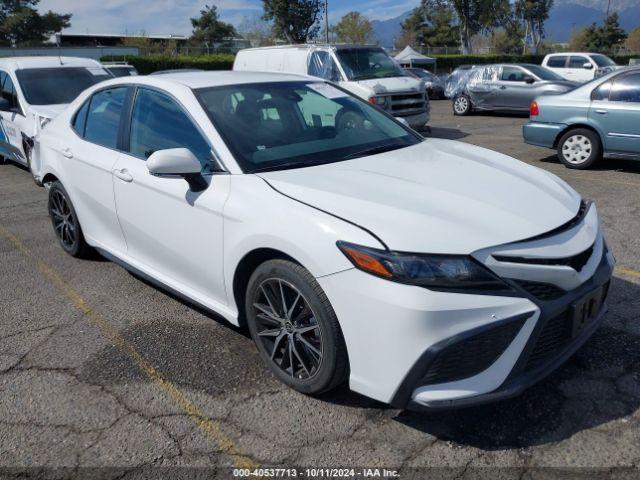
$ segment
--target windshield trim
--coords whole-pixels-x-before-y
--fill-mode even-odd
[[[242,160],[242,156],[233,145],[228,136],[219,126],[218,123],[210,113],[203,99],[201,93],[214,90],[227,88],[231,85],[226,84],[207,87],[193,88],[191,89],[200,106],[231,154],[235,163],[244,174],[254,174],[254,170],[258,170],[264,167],[259,167],[252,169],[247,169]],[[336,84],[326,81],[300,80],[302,81],[272,82],[254,82],[240,84],[247,87],[283,83],[293,83],[304,85],[319,83],[324,83],[342,91],[351,98],[364,104],[369,108],[374,108],[368,102]],[[398,120],[387,112],[381,109],[377,111],[384,115],[403,129],[408,134],[400,138],[411,138],[417,142],[413,145],[423,142],[425,138]],[[306,168],[352,160],[347,158],[338,158],[322,162],[315,162],[304,165],[286,168],[283,163],[283,168],[275,168],[270,171],[278,171],[288,169]],[[399,148],[405,148],[412,145],[407,145]]]

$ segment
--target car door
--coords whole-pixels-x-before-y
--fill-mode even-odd
[[[640,155],[640,72],[636,71],[619,75],[602,85],[594,93],[589,115],[593,122],[600,126],[601,131],[605,132],[605,150],[611,152]],[[608,90],[608,100],[606,95]]]
[[[525,110],[529,108],[530,104],[534,97],[534,89],[532,84],[526,82],[527,77],[533,78],[532,75],[519,66],[506,65],[503,66],[499,82],[498,81],[499,88],[497,92],[496,106],[507,109],[514,110]]]
[[[569,58],[568,67],[566,71],[566,78],[575,82],[583,83],[594,78],[593,66],[591,61],[588,57],[579,55],[571,55]],[[591,68],[585,68],[585,64],[591,65]]]
[[[466,90],[471,98],[474,107],[490,109],[495,108],[496,104],[499,87],[500,66],[488,66],[487,67],[479,68],[472,72],[466,82]]]
[[[116,215],[112,171],[119,156],[119,142],[121,118],[129,91],[129,87],[121,86],[98,91],[91,96],[75,114],[71,127],[74,133],[61,140],[56,149],[64,165],[62,181],[71,198],[83,228],[83,232],[90,242],[112,253],[121,254],[126,251],[125,241]]]
[[[208,174],[211,169],[212,148],[184,107],[174,98],[165,92],[145,87],[138,87],[127,131],[127,151],[121,155],[114,168],[114,189],[118,216],[127,244],[127,256],[137,265],[162,282],[193,298],[207,298],[223,304],[227,303],[223,277],[223,207],[229,192],[229,174]],[[168,178],[150,175],[145,162],[154,151],[173,148],[187,148],[201,160],[204,177],[210,186],[198,194],[191,191],[187,182],[181,177]]]
[[[5,107],[0,112],[0,154],[8,158],[24,163],[26,160],[22,144],[22,133],[21,128],[25,122],[25,115],[20,105],[14,83],[8,72],[0,71],[1,98],[4,100]]]

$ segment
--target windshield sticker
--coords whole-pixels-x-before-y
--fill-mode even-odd
[[[342,98],[349,96],[342,91],[329,84],[325,83],[314,83],[312,84],[308,84],[308,87],[323,96],[329,99]]]

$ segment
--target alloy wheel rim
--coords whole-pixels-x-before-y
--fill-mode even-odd
[[[564,143],[562,149],[562,154],[566,161],[572,164],[582,164],[590,158],[593,148],[592,142],[584,135],[575,135],[568,138]]]
[[[76,237],[77,227],[75,218],[67,201],[64,195],[58,191],[54,191],[51,195],[51,199],[50,210],[56,234],[63,245],[67,249],[72,249],[76,241]]]
[[[306,380],[313,378],[318,372],[322,364],[324,351],[322,333],[315,314],[306,299],[296,287],[282,279],[276,278],[271,278],[264,281],[259,285],[254,300],[253,305],[256,310],[256,327],[257,335],[262,345],[274,364],[293,379]]]
[[[456,110],[458,113],[462,113],[466,111],[467,107],[467,102],[466,98],[462,97],[459,97],[455,102],[455,106]]]

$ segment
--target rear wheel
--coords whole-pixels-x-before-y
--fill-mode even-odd
[[[574,169],[588,169],[601,159],[602,155],[602,147],[599,135],[591,130],[578,128],[570,131],[563,135],[558,143],[558,158],[566,167]]]
[[[453,99],[453,111],[455,115],[461,116],[465,116],[470,114],[472,110],[472,105],[470,99],[467,95],[460,95]]]
[[[84,258],[90,255],[92,248],[86,243],[77,215],[66,191],[60,182],[56,181],[51,186],[49,190],[48,210],[55,233],[63,249],[72,256],[79,258]]]
[[[269,368],[281,381],[297,391],[307,394],[318,394],[336,387],[346,379],[348,372],[348,362],[346,348],[336,316],[327,297],[315,279],[306,269],[291,261],[278,259],[268,261],[258,267],[249,280],[246,298],[247,321],[251,335],[263,360]]]

